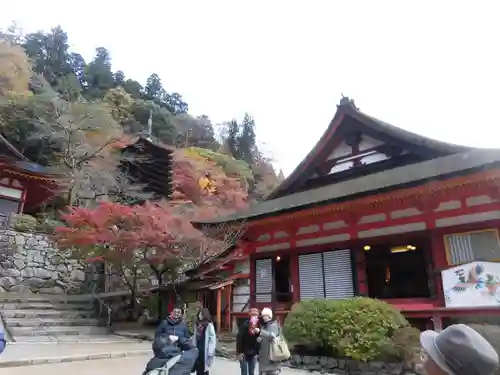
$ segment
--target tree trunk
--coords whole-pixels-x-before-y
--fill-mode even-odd
[[[163,320],[164,316],[163,301],[163,292],[162,294],[163,288],[163,274],[159,271],[157,269],[153,269],[154,272],[157,280],[158,286],[158,293],[157,308],[158,318],[160,321]]]

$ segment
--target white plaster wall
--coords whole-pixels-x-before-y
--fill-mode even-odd
[[[245,285],[235,285],[233,288],[233,297],[232,312],[236,312],[247,311],[249,310],[249,304],[246,304],[250,297],[250,285],[249,284]]]

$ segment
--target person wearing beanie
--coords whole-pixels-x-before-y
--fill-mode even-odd
[[[429,330],[422,333],[420,337],[421,345],[423,351],[422,356],[423,366],[427,375],[493,375],[499,365],[499,358],[497,353],[490,343],[476,331],[467,325],[461,324],[456,324],[448,327],[439,333]]]
[[[280,329],[278,323],[273,318],[273,311],[269,308],[264,308],[261,312],[261,327],[256,329],[257,333],[259,333],[258,341],[260,342],[259,359],[259,372],[263,375],[277,375],[281,370],[281,363],[277,362],[272,362],[270,359],[271,342],[280,334]]]
[[[240,364],[241,375],[255,375],[256,357],[259,352],[259,344],[257,341],[258,335],[257,330],[260,326],[259,317],[259,310],[253,307],[249,312],[249,317],[239,328],[236,340],[236,351],[237,351]]]

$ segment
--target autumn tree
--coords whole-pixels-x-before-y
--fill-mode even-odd
[[[119,168],[122,160],[121,150],[124,138],[122,128],[114,119],[107,104],[102,102],[91,103],[81,100],[70,102],[62,99],[56,92],[8,101],[0,101],[0,129],[19,149],[22,153],[35,162],[53,167],[54,172],[62,176],[62,189],[67,191],[67,202],[70,206],[79,204],[88,205],[101,198],[113,200],[127,196],[149,198],[149,194],[144,195],[141,185],[133,184],[129,177],[124,175]]]
[[[203,149],[180,149],[173,152],[173,177],[174,199],[188,201],[197,206],[205,206],[216,207],[227,212],[233,212],[247,208],[248,202],[247,183],[246,178],[249,176],[239,170],[245,169],[239,165],[237,161],[226,155],[215,153],[201,155],[197,153]],[[217,194],[208,196],[205,192],[200,189],[199,181],[201,177],[205,176],[207,172],[217,187]],[[209,159],[210,156],[221,158],[222,162],[226,164],[233,162],[235,165],[230,173],[231,169],[225,171],[213,159]],[[251,174],[250,168],[247,172]]]
[[[237,241],[242,232],[242,226],[236,227],[223,226],[215,228],[210,239],[192,226],[189,219],[201,219],[219,214],[217,210],[207,208],[199,209],[181,202],[174,202],[154,204],[146,202],[144,205],[128,206],[115,203],[101,202],[96,208],[71,207],[69,212],[62,216],[67,226],[56,228],[55,239],[60,248],[72,251],[75,257],[82,259],[99,259],[110,263],[121,269],[124,280],[134,294],[137,288],[135,277],[132,281],[127,275],[136,275],[140,272],[147,276],[153,276],[159,286],[173,285],[184,268],[196,266],[209,257],[218,254]]]
[[[3,41],[0,40],[0,96],[11,95],[27,95],[29,88],[29,84],[31,76],[31,66],[25,53],[21,47],[5,40]]]

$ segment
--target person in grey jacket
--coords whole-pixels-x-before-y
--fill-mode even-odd
[[[277,375],[281,370],[281,363],[277,362],[272,362],[270,359],[271,342],[278,336],[280,331],[278,323],[273,318],[272,310],[268,308],[264,308],[261,312],[261,327],[256,329],[259,334],[258,340],[260,343],[259,358],[258,356],[259,366],[259,371],[260,375]]]

